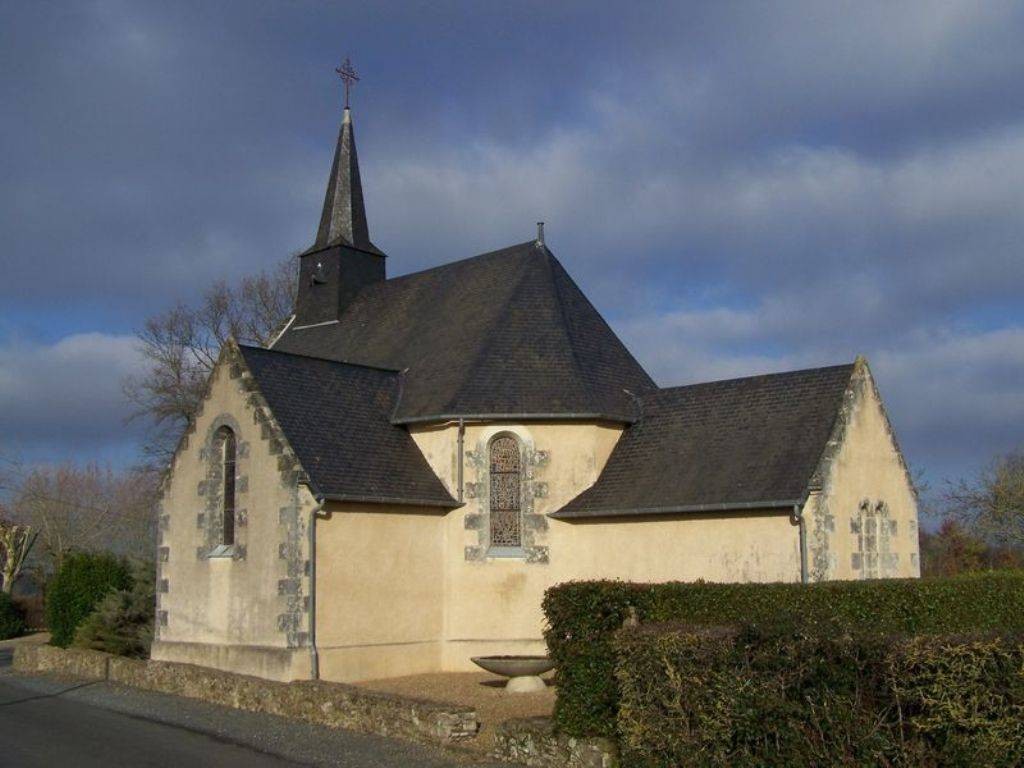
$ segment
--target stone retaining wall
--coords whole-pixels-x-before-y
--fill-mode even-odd
[[[349,685],[317,681],[277,682],[180,663],[130,659],[91,651],[40,646],[20,646],[15,649],[14,670],[21,672],[41,672],[92,680],[106,680],[138,688],[193,698],[250,711],[274,714],[323,725],[401,738],[422,743],[448,744],[475,737],[479,727],[473,708],[420,700],[367,690]]]
[[[95,651],[76,649],[64,649],[47,645],[26,645],[15,646],[13,660],[13,670],[20,672],[36,672],[87,680],[103,680],[107,678],[108,661],[111,657],[107,654]]]
[[[507,721],[497,726],[495,734],[496,745],[492,753],[495,758],[536,768],[615,768],[618,764],[618,751],[613,740],[598,738],[578,738],[555,733],[551,719],[544,716]]]

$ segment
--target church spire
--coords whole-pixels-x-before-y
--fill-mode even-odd
[[[345,108],[325,197],[322,214],[313,250],[317,250],[336,245],[344,245],[377,254],[384,254],[370,242],[358,162],[349,99],[349,89],[359,79],[348,58],[336,71],[345,83]]]

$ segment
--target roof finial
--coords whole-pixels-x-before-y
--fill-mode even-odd
[[[348,56],[344,61],[335,71],[344,82],[345,90],[345,110],[349,109],[350,88],[361,79],[358,75],[351,62]]]
[[[538,244],[543,245],[545,244],[544,229],[544,223],[545,222],[541,221],[537,223],[537,236],[536,240]]]
[[[353,122],[349,108],[349,93],[352,85],[358,81],[359,77],[352,66],[351,60],[347,57],[336,70],[345,85],[346,101],[328,183],[320,222],[313,250],[317,250],[341,244],[370,253],[384,255],[370,242],[357,156]]]

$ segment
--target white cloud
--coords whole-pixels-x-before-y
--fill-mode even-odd
[[[97,446],[110,442],[124,442],[127,433],[124,421],[130,410],[120,389],[124,376],[140,371],[142,361],[133,336],[96,333],[81,333],[67,336],[50,345],[9,340],[0,343],[0,432],[5,442],[14,445],[50,444],[59,447],[62,442]]]
[[[880,349],[873,359],[887,385],[891,386],[899,403],[902,420],[911,428],[933,429],[942,425],[968,435],[972,429],[996,429],[1008,427],[1017,434],[1024,446],[1024,392],[1020,389],[1024,378],[1024,327],[1010,327],[996,330],[975,333],[944,330],[917,333],[898,346]]]
[[[376,43],[356,105],[372,236],[391,254],[389,273],[397,274],[531,238],[535,221],[545,219],[550,245],[660,381],[667,384],[841,361],[865,351],[875,364],[898,423],[920,444],[955,440],[964,456],[1004,444],[1023,421],[1015,397],[1021,370],[1014,357],[1024,289],[1024,139],[1020,3],[937,0],[929,4],[806,0],[783,5],[677,4],[629,15],[575,6],[532,8],[510,25],[508,13],[452,8],[444,17],[372,4],[361,12],[318,9],[317,27],[371,31]],[[12,165],[0,187],[0,228],[11,235],[0,260],[0,299],[32,314],[38,306],[115,304],[134,324],[155,308],[197,293],[212,279],[248,273],[306,245],[315,231],[337,118],[336,99],[326,90],[337,40],[307,35],[309,13],[252,14],[228,2],[200,15],[181,5],[101,2],[56,25],[49,8],[24,3],[3,91],[12,107],[2,131]],[[118,380],[136,364],[129,337],[84,334],[50,345],[0,343],[0,426],[62,439],[62,424],[92,434],[118,434],[124,412]],[[52,236],[54,220],[75,236],[75,248]],[[970,330],[979,316],[1003,331]],[[464,40],[489,40],[502,44],[465,47]]]

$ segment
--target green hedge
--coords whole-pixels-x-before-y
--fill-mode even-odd
[[[633,584],[622,582],[571,582],[548,589],[544,599],[547,647],[556,666],[558,693],[554,716],[558,728],[575,736],[614,736],[618,701],[611,638],[633,611],[643,622],[677,622],[706,626],[789,623],[809,631],[870,630],[879,634],[942,634],[987,631],[1024,631],[1024,571],[1006,571],[932,580],[889,580],[811,584]]]
[[[617,658],[616,673],[622,697],[618,723],[623,768],[786,766],[1020,766],[1024,760],[1024,637],[921,637],[908,640],[867,635],[816,635],[793,631],[699,629],[657,626],[619,632],[614,642]]]
[[[72,642],[76,629],[111,591],[131,589],[132,581],[129,566],[125,560],[107,554],[73,553],[65,558],[61,567],[48,586],[46,597],[46,616],[52,644],[61,647],[66,647]]]
[[[9,594],[0,592],[0,641],[19,636],[25,631],[24,611],[12,599]]]

